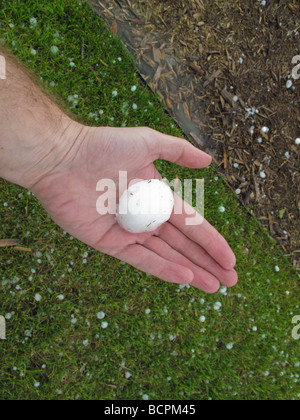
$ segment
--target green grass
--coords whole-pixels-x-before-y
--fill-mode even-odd
[[[193,288],[164,283],[106,255],[94,251],[63,232],[50,219],[33,195],[19,187],[1,181],[0,202],[1,238],[20,238],[23,245],[34,249],[34,255],[5,248],[0,250],[0,315],[7,316],[7,341],[0,341],[0,398],[6,399],[143,399],[146,395],[151,399],[299,399],[299,342],[292,338],[292,317],[300,314],[298,276],[279,248],[239,203],[236,197],[212,168],[205,170],[188,170],[160,160],[156,166],[167,179],[205,178],[206,217],[227,238],[237,255],[240,280],[236,288],[211,296]],[[114,38],[86,4],[71,0],[40,1],[14,0],[0,4],[0,37],[35,73],[49,92],[61,98],[65,106],[73,111],[79,120],[91,125],[134,126],[148,126],[173,135],[183,136],[155,96],[141,83],[134,64],[118,39]],[[223,303],[219,311],[213,310],[216,301]],[[96,318],[100,311],[105,312],[105,320]],[[220,204],[226,208],[225,214],[218,211]],[[34,299],[37,293],[43,298],[39,303]],[[107,329],[100,326],[103,321],[109,322]],[[55,55],[51,51],[52,46],[59,48]],[[202,315],[206,318],[203,324],[199,319]],[[132,93],[131,86],[138,86]],[[111,95],[116,89],[118,96]]]

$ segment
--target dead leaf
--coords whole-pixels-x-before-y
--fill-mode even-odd
[[[16,239],[2,239],[4,240],[0,240],[0,247],[4,247],[13,246],[20,244],[20,240]]]
[[[117,35],[118,28],[117,21],[115,20],[112,25],[111,28],[112,33],[115,35]]]
[[[32,249],[30,248],[18,247],[14,247],[14,250],[22,252],[30,252],[28,253],[32,252]]]

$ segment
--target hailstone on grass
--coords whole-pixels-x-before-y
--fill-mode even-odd
[[[117,221],[122,228],[131,233],[140,233],[153,231],[155,230],[170,219],[174,206],[174,196],[170,187],[163,181],[155,179],[151,179],[138,182],[128,188],[121,196],[117,213]]]

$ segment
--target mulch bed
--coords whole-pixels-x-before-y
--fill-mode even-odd
[[[300,202],[299,169],[300,148],[295,143],[295,139],[300,137],[300,70],[298,70],[299,79],[292,78],[294,56],[300,55],[300,3],[296,0],[287,1],[233,0],[183,0],[179,2],[172,0],[91,0],[92,8],[106,20],[113,33],[120,35],[124,43],[135,59],[140,73],[151,89],[158,94],[170,113],[193,143],[212,154],[219,170],[225,177],[242,202],[278,242],[286,254],[291,256],[295,267],[300,270],[299,206]]]

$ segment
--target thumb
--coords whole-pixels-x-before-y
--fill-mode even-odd
[[[156,159],[161,159],[169,161],[177,164],[181,166],[192,168],[202,168],[206,167],[210,165],[212,161],[212,157],[191,144],[189,141],[179,138],[171,136],[156,132],[157,134],[156,143],[157,141],[156,155]]]

